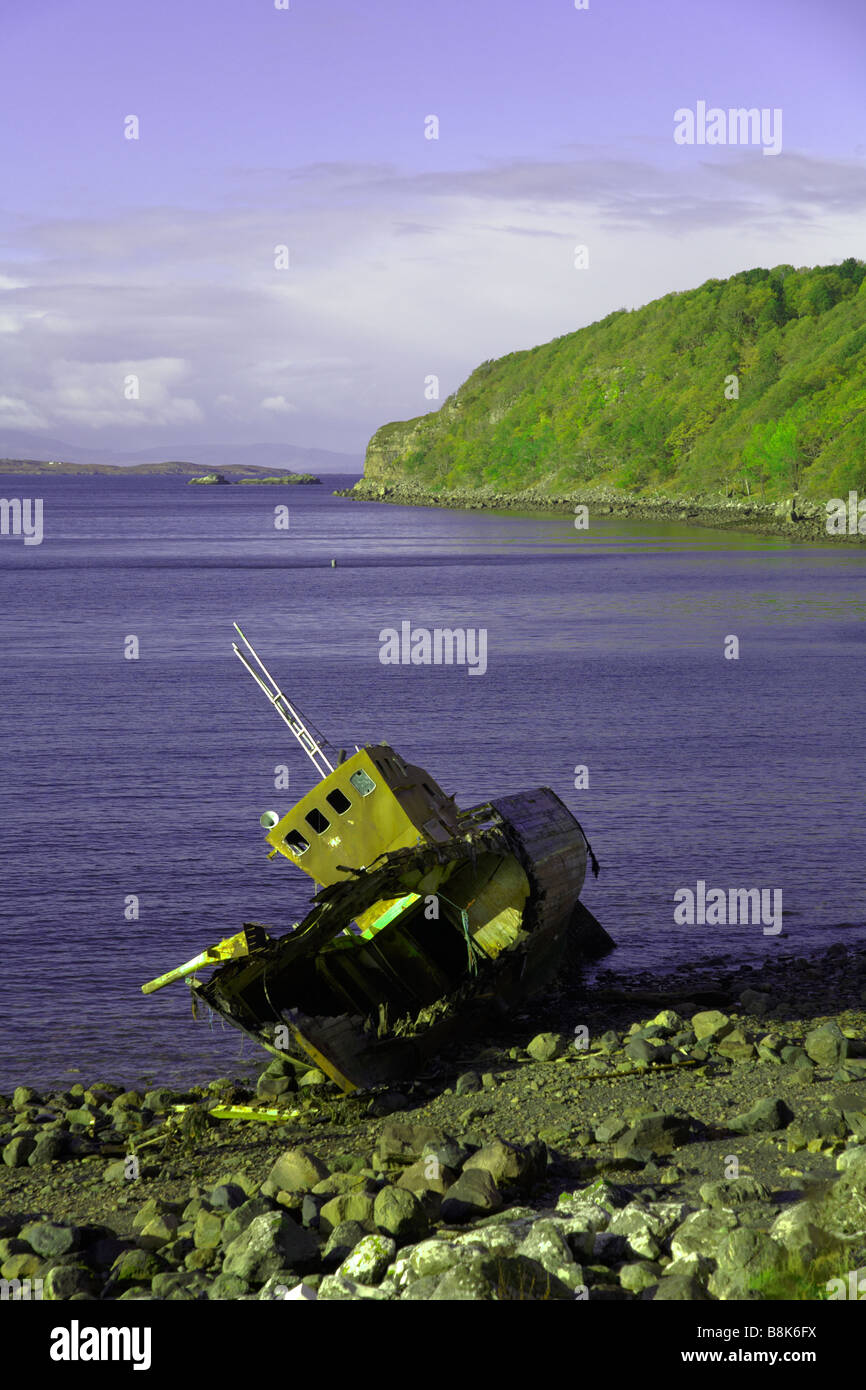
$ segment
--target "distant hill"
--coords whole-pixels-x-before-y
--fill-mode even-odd
[[[355,473],[360,471],[360,456],[288,444],[260,443],[237,445],[223,443],[209,444],[175,444],[131,452],[77,446],[64,441],[26,431],[0,429],[0,471],[12,471],[5,466],[8,461],[57,461],[70,464],[127,468],[145,464],[164,472],[181,471],[188,467],[193,474],[216,470],[237,475],[253,474],[263,469],[271,472]],[[162,460],[183,460],[181,464],[163,464]]]
[[[709,280],[695,290],[669,294],[635,311],[618,310],[600,321],[541,346],[482,363],[437,412],[380,428],[368,444],[362,488],[378,483],[412,485],[424,489],[566,492],[582,486],[610,485],[637,493],[757,495],[770,499],[797,491],[812,496],[845,495],[850,487],[866,494],[866,263],[852,258],[839,265],[800,269],[785,265]]]
[[[0,459],[0,474],[15,474],[38,475],[57,474],[66,476],[81,475],[106,475],[120,477],[147,475],[159,475],[193,477],[201,474],[200,466],[187,462],[175,461],[129,465],[74,463],[57,461]],[[244,480],[269,481],[261,466],[251,465],[226,466],[222,471],[226,475]]]

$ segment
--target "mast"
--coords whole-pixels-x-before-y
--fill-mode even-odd
[[[238,625],[234,623],[234,627],[266,679],[267,684],[253,668],[235,642],[231,648],[257,684],[263,691],[310,759],[322,779],[334,771],[334,767],[325,754],[321,745],[328,742],[320,735],[316,738],[298,710],[283,693]]]

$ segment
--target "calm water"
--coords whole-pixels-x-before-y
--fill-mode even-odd
[[[429,771],[464,805],[535,785],[550,785],[581,818],[603,867],[584,899],[620,945],[608,963],[626,972],[736,951],[746,959],[866,938],[864,891],[864,642],[866,638],[866,554],[666,525],[599,519],[586,534],[568,519],[360,505],[330,495],[348,479],[301,488],[193,488],[175,479],[5,478],[1,492],[44,497],[44,543],[0,539],[3,641],[2,1017],[0,1087],[81,1079],[197,1081],[262,1062],[266,1055],[222,1023],[193,1022],[185,984],[145,998],[139,985],[255,919],[285,929],[305,910],[307,881],[284,861],[268,861],[257,817],[266,809],[284,810],[310,787],[312,767],[231,653],[232,620],[239,622],[286,689],[338,747],[384,739]],[[417,625],[487,629],[488,673],[476,678],[460,667],[386,667],[379,663],[379,631],[407,619]],[[780,887],[786,912],[781,936],[764,936],[760,926],[674,926],[673,893],[702,879],[711,887]],[[274,791],[275,767],[290,766],[291,793]],[[275,530],[273,508],[290,505],[290,530]],[[729,633],[740,639],[739,661],[722,656]],[[589,789],[573,788],[578,763],[589,768]],[[124,659],[126,637],[138,637],[139,660]],[[139,898],[139,920],[125,919],[127,895]]]

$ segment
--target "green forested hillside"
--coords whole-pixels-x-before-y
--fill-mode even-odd
[[[866,262],[850,258],[839,265],[796,270],[786,265],[743,272],[725,280],[709,280],[696,290],[670,294],[636,311],[619,310],[599,322],[538,347],[482,363],[436,413],[381,428],[369,443],[365,472],[368,481],[413,483],[428,488],[568,491],[576,485],[613,484],[637,493],[645,489],[695,494],[720,493],[772,498],[796,491],[816,497],[866,489]]]

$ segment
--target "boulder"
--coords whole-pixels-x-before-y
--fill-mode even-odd
[[[396,1255],[397,1246],[394,1240],[386,1235],[365,1235],[354,1247],[350,1254],[344,1259],[337,1272],[343,1278],[368,1286],[379,1284],[387,1269]]]
[[[359,1300],[376,1301],[384,1301],[391,1297],[389,1293],[377,1286],[368,1286],[352,1281],[338,1273],[331,1275],[326,1275],[322,1280],[317,1291],[317,1299],[322,1300],[336,1300],[355,1301]]]
[[[163,1087],[150,1090],[144,1095],[143,1106],[157,1114],[166,1113],[177,1100],[181,1094],[169,1088]]]
[[[865,1181],[866,1179],[866,1146],[858,1145],[846,1148],[836,1159],[836,1169],[841,1172],[851,1170],[856,1173],[861,1170]]]
[[[450,1143],[448,1136],[439,1128],[427,1125],[390,1121],[382,1126],[376,1152],[376,1162],[382,1166],[404,1166],[420,1158],[428,1146],[436,1147]],[[450,1158],[442,1161],[450,1163]]]
[[[664,1009],[655,1016],[651,1021],[652,1025],[659,1027],[666,1032],[676,1032],[684,1027],[684,1020],[676,1011],[669,1009]]]
[[[460,1096],[477,1092],[482,1089],[482,1084],[481,1077],[477,1071],[470,1071],[460,1075],[457,1079],[455,1086],[455,1095]]]
[[[323,1263],[329,1270],[334,1271],[344,1262],[358,1244],[368,1233],[358,1221],[348,1221],[342,1223],[331,1231],[323,1251]]]
[[[795,1068],[804,1066],[813,1067],[813,1063],[806,1052],[804,1048],[796,1045],[784,1045],[781,1050],[781,1058],[783,1063],[788,1066]]]
[[[498,1139],[494,1139],[470,1156],[463,1165],[464,1174],[475,1170],[484,1170],[491,1176],[498,1188],[526,1187],[543,1177],[547,1166],[546,1146],[537,1142],[523,1147]]]
[[[714,1042],[715,1049],[719,1055],[723,1056],[736,1063],[744,1063],[755,1059],[757,1054],[753,1039],[741,1026],[737,1025],[725,1033],[721,1039]]]
[[[530,1258],[523,1254],[497,1254],[484,1262],[476,1272],[489,1283],[500,1301],[525,1301],[572,1300],[573,1288],[557,1275],[544,1267],[538,1260]],[[437,1289],[437,1296],[443,1284],[451,1276],[447,1273]]]
[[[99,1288],[99,1282],[91,1269],[82,1263],[65,1265],[56,1265],[49,1270],[43,1281],[42,1297],[48,1301],[66,1301],[80,1295],[90,1299],[97,1295]]]
[[[672,1258],[679,1261],[695,1262],[700,1255],[712,1260],[720,1242],[738,1224],[737,1219],[731,1212],[724,1210],[703,1209],[688,1215],[671,1236],[670,1247]]]
[[[35,1146],[27,1159],[28,1166],[34,1167],[48,1164],[62,1157],[66,1151],[67,1143],[64,1133],[58,1132],[43,1132],[36,1140]]]
[[[828,1233],[844,1237],[862,1234],[866,1220],[866,1151],[860,1149],[849,1161],[846,1167],[817,1206],[816,1219]]]
[[[815,1152],[845,1137],[847,1133],[847,1126],[842,1114],[825,1109],[817,1114],[802,1117],[789,1125],[786,1138],[788,1152],[797,1152],[803,1149]]]
[[[80,1250],[83,1244],[83,1233],[80,1227],[68,1223],[37,1222],[24,1225],[19,1234],[19,1239],[24,1242],[36,1253],[44,1258],[54,1257]]]
[[[530,1057],[539,1062],[548,1062],[565,1055],[568,1048],[568,1041],[562,1034],[551,1032],[537,1034],[529,1043],[526,1050]]]
[[[318,1068],[311,1068],[300,1075],[297,1080],[298,1087],[312,1087],[321,1086],[327,1083],[328,1077]]]
[[[528,1233],[519,1246],[516,1253],[538,1262],[546,1270],[561,1279],[566,1278],[577,1269],[570,1247],[556,1221],[542,1218],[532,1223]],[[578,1282],[582,1282],[582,1276]]]
[[[19,1280],[28,1279],[38,1275],[42,1267],[42,1260],[34,1253],[18,1253],[10,1256],[0,1264],[0,1277],[10,1280],[19,1279]]]
[[[342,1223],[356,1221],[360,1223],[371,1233],[374,1228],[374,1195],[367,1192],[337,1195],[322,1206],[319,1213],[319,1230],[327,1236]]]
[[[709,1296],[696,1274],[676,1274],[663,1277],[659,1282],[653,1297],[653,1301],[709,1301]]]
[[[661,1238],[666,1222],[650,1210],[636,1205],[629,1205],[613,1215],[605,1234],[622,1237],[625,1243],[623,1258],[635,1256],[654,1261],[661,1254]]]
[[[607,1143],[618,1138],[624,1134],[629,1127],[626,1121],[618,1117],[610,1117],[597,1126],[594,1131],[594,1137],[597,1143]]]
[[[254,1219],[246,1230],[227,1245],[222,1274],[235,1274],[252,1284],[262,1284],[272,1275],[284,1268],[304,1270],[317,1261],[319,1250],[318,1243],[312,1234],[298,1225],[289,1215],[277,1211]]]
[[[733,1231],[722,1239],[715,1253],[716,1269],[709,1275],[708,1292],[718,1299],[745,1299],[760,1294],[763,1281],[785,1266],[786,1251],[778,1241],[762,1231],[743,1227]]]
[[[627,1044],[625,1048],[625,1054],[630,1060],[640,1064],[648,1064],[668,1060],[671,1051],[662,1043],[655,1043],[645,1036],[635,1036]]]
[[[805,1263],[811,1263],[820,1255],[834,1249],[837,1243],[834,1238],[823,1226],[821,1213],[816,1205],[807,1200],[786,1209],[774,1221],[770,1229],[770,1235],[776,1243],[786,1251],[797,1256]]]
[[[794,1115],[782,1097],[764,1097],[755,1102],[750,1110],[734,1117],[728,1124],[728,1128],[734,1132],[748,1134],[777,1131],[785,1128],[792,1122]]]
[[[135,1284],[150,1284],[153,1278],[166,1269],[166,1263],[156,1252],[139,1249],[133,1249],[122,1252],[112,1265],[111,1272],[112,1283],[116,1286]]]
[[[646,1289],[658,1284],[662,1274],[662,1269],[660,1265],[654,1262],[646,1261],[639,1261],[624,1264],[619,1268],[618,1275],[621,1286],[630,1293],[639,1294]]]
[[[142,1249],[151,1250],[159,1249],[176,1239],[178,1228],[178,1217],[172,1213],[166,1213],[152,1218],[142,1229],[138,1238],[138,1244]]]
[[[303,1148],[287,1149],[275,1163],[261,1189],[263,1196],[274,1197],[280,1191],[304,1193],[312,1190],[315,1185],[328,1176],[329,1172],[327,1165],[308,1150]]]
[[[706,1041],[712,1043],[722,1038],[733,1029],[734,1025],[728,1016],[717,1010],[701,1011],[691,1018],[691,1025],[698,1042]]]
[[[458,1171],[473,1151],[471,1147],[458,1142],[449,1136],[445,1136],[439,1141],[425,1142],[421,1156],[425,1161],[429,1158],[435,1158],[443,1168]]]
[[[375,1198],[373,1213],[374,1223],[380,1232],[393,1238],[399,1246],[422,1239],[428,1233],[429,1223],[423,1207],[417,1196],[410,1189],[387,1185],[381,1189]]]
[[[26,1166],[31,1155],[36,1148],[36,1138],[30,1135],[19,1135],[6,1144],[2,1151],[3,1163],[13,1168]]]
[[[744,1175],[736,1179],[711,1181],[703,1184],[700,1188],[700,1198],[708,1207],[735,1207],[759,1200],[764,1201],[770,1197],[770,1190],[763,1184],[750,1176]]]
[[[479,1167],[465,1170],[448,1191],[443,1199],[441,1207],[441,1219],[448,1224],[461,1224],[481,1217],[499,1209],[502,1204],[502,1199],[495,1181],[486,1169]]]
[[[229,1182],[224,1182],[217,1185],[211,1190],[209,1199],[211,1204],[215,1209],[226,1211],[238,1208],[247,1201],[247,1193],[240,1185]]]
[[[397,1181],[397,1186],[406,1188],[417,1193],[431,1190],[443,1195],[456,1180],[458,1175],[453,1169],[442,1165],[435,1156],[429,1155],[408,1167]]]
[[[331,1174],[316,1184],[311,1191],[311,1196],[334,1196],[364,1190],[367,1179],[360,1173],[342,1172],[344,1173]]]
[[[677,1147],[688,1140],[692,1123],[688,1117],[662,1112],[654,1112],[636,1119],[626,1132],[618,1138],[614,1145],[614,1157],[642,1162],[646,1162],[656,1155],[670,1154]]]
[[[197,1214],[193,1234],[193,1241],[196,1249],[215,1249],[223,1242],[224,1226],[224,1216],[216,1211],[209,1211],[203,1208]]]
[[[808,1057],[819,1067],[828,1071],[838,1067],[848,1054],[848,1040],[841,1031],[836,1023],[831,1021],[809,1032],[805,1039],[805,1049]]]
[[[274,1210],[274,1203],[268,1198],[259,1196],[251,1198],[240,1206],[235,1208],[228,1213],[222,1223],[222,1240],[224,1245],[228,1244],[243,1232],[256,1217],[267,1214]]]
[[[494,1301],[496,1297],[495,1289],[488,1278],[476,1267],[469,1265],[457,1264],[447,1271],[438,1282],[435,1290],[430,1296],[430,1301]]]
[[[264,1074],[257,1079],[256,1092],[258,1098],[266,1100],[272,1100],[288,1094],[296,1089],[294,1077],[287,1075],[276,1076],[268,1074]]]
[[[408,1267],[411,1275],[417,1278],[439,1277],[461,1260],[461,1250],[452,1242],[437,1238],[432,1238],[420,1242],[410,1253]]]
[[[249,1286],[246,1280],[235,1274],[220,1274],[213,1282],[208,1290],[208,1300],[213,1301],[230,1301],[235,1300],[249,1292]]]

